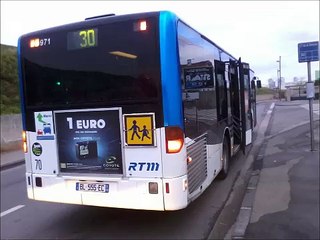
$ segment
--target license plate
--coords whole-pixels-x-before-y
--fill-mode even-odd
[[[76,191],[96,192],[108,193],[109,191],[109,184],[91,183],[85,183],[77,182],[76,185]]]

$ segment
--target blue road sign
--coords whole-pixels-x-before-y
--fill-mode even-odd
[[[298,46],[298,59],[299,63],[304,62],[319,61],[319,42],[317,41],[313,41],[315,42],[311,42],[299,43]]]

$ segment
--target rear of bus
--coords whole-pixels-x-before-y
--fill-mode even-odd
[[[182,128],[181,95],[176,46],[175,16],[166,12],[92,18],[82,22],[66,25],[32,33],[21,36],[18,43],[19,73],[24,135],[23,135],[26,166],[26,176],[28,197],[35,200],[121,208],[157,210],[174,210],[186,207],[188,202],[186,153]]]

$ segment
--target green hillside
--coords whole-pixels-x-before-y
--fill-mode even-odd
[[[257,95],[274,94],[274,90],[269,88],[263,87],[262,88],[258,88],[257,91]]]
[[[1,61],[0,92],[0,114],[8,114],[19,113],[20,111],[19,88],[18,83],[17,62],[17,58],[16,47],[1,44]]]

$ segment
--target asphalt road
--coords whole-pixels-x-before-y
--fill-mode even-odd
[[[76,239],[80,238],[91,239],[95,238],[112,239],[126,238],[137,239],[206,239],[213,227],[235,184],[240,172],[246,161],[247,160],[240,152],[237,157],[231,161],[230,172],[228,178],[224,180],[215,180],[207,190],[195,201],[189,205],[186,209],[172,212],[164,212],[129,210],[51,203],[34,201],[27,199],[25,180],[25,166],[21,165],[13,168],[1,171],[1,239],[52,239],[56,238],[61,239]],[[260,123],[271,103],[272,102],[262,102],[257,105],[258,122]],[[230,208],[230,225],[236,216],[236,209]],[[239,198],[239,202],[243,200]]]

